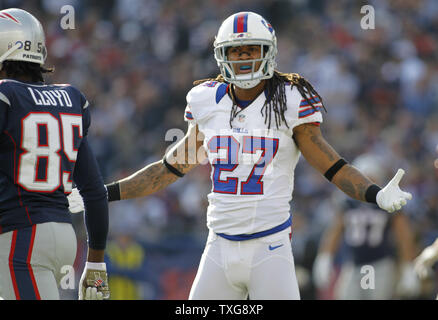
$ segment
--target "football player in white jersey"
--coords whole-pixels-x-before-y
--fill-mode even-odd
[[[322,99],[309,83],[297,74],[286,74],[276,71],[277,42],[273,27],[261,16],[252,12],[239,12],[227,18],[220,27],[214,43],[214,55],[221,73],[217,78],[198,81],[187,95],[185,119],[188,123],[187,135],[167,153],[162,160],[148,165],[130,176],[107,185],[109,201],[146,196],[164,188],[186,174],[207,158],[211,165],[212,190],[208,197],[207,223],[210,233],[189,298],[196,299],[300,299],[290,240],[291,228],[290,202],[292,198],[294,179],[294,170],[301,152],[309,163],[347,194],[355,199],[377,203],[382,208],[390,212],[400,209],[412,195],[399,190],[398,183],[402,175],[402,170],[384,189],[380,188],[343,160],[323,138],[320,131]],[[80,199],[76,193],[70,197],[71,212],[81,210]]]

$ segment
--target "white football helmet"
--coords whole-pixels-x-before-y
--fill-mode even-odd
[[[386,178],[387,172],[387,167],[384,158],[380,156],[371,153],[367,153],[359,156],[352,162],[352,165],[357,168],[360,172],[364,174],[373,180],[380,182]]]
[[[41,23],[31,14],[21,9],[11,8],[12,9],[0,10],[0,71],[4,60],[33,62],[42,65],[44,64],[47,54],[45,43],[45,35]]]
[[[261,16],[252,12],[240,12],[230,16],[224,21],[219,29],[214,42],[214,55],[221,73],[224,78],[227,82],[232,83],[241,88],[251,88],[257,85],[261,80],[272,78],[276,64],[275,60],[277,52],[277,41],[274,30],[270,24]],[[227,55],[227,48],[235,46],[242,46],[245,45],[261,45],[261,59],[244,60],[252,63],[252,69],[251,73],[236,75],[233,68],[233,64],[238,63],[242,63],[242,61],[229,61]],[[258,61],[262,61],[260,67],[255,71],[255,67]]]

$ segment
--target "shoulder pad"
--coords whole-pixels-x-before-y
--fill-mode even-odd
[[[215,81],[207,81],[196,86],[191,89],[188,93],[186,98],[188,104],[192,105],[199,103],[207,102],[211,103],[211,99],[215,98],[213,99],[217,104],[224,95],[225,95],[228,84]]]
[[[187,104],[191,113],[192,117],[197,121],[201,120],[207,116],[211,111],[215,110],[216,106],[225,95],[227,92],[228,84],[216,81],[208,81],[197,85],[190,90],[186,96]]]
[[[4,102],[5,103],[10,106],[11,105],[10,101],[8,97],[8,89],[7,84],[8,82],[5,78],[4,80],[0,80],[0,101]]]

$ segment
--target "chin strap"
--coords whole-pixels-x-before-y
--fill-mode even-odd
[[[3,61],[7,58],[22,45],[21,43],[17,43],[8,50],[1,56],[0,57],[0,70],[1,70],[3,66],[2,65]]]

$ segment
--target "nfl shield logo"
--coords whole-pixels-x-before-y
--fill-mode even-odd
[[[239,116],[238,114],[238,121],[240,122],[244,122],[245,120],[245,115],[240,114]]]

